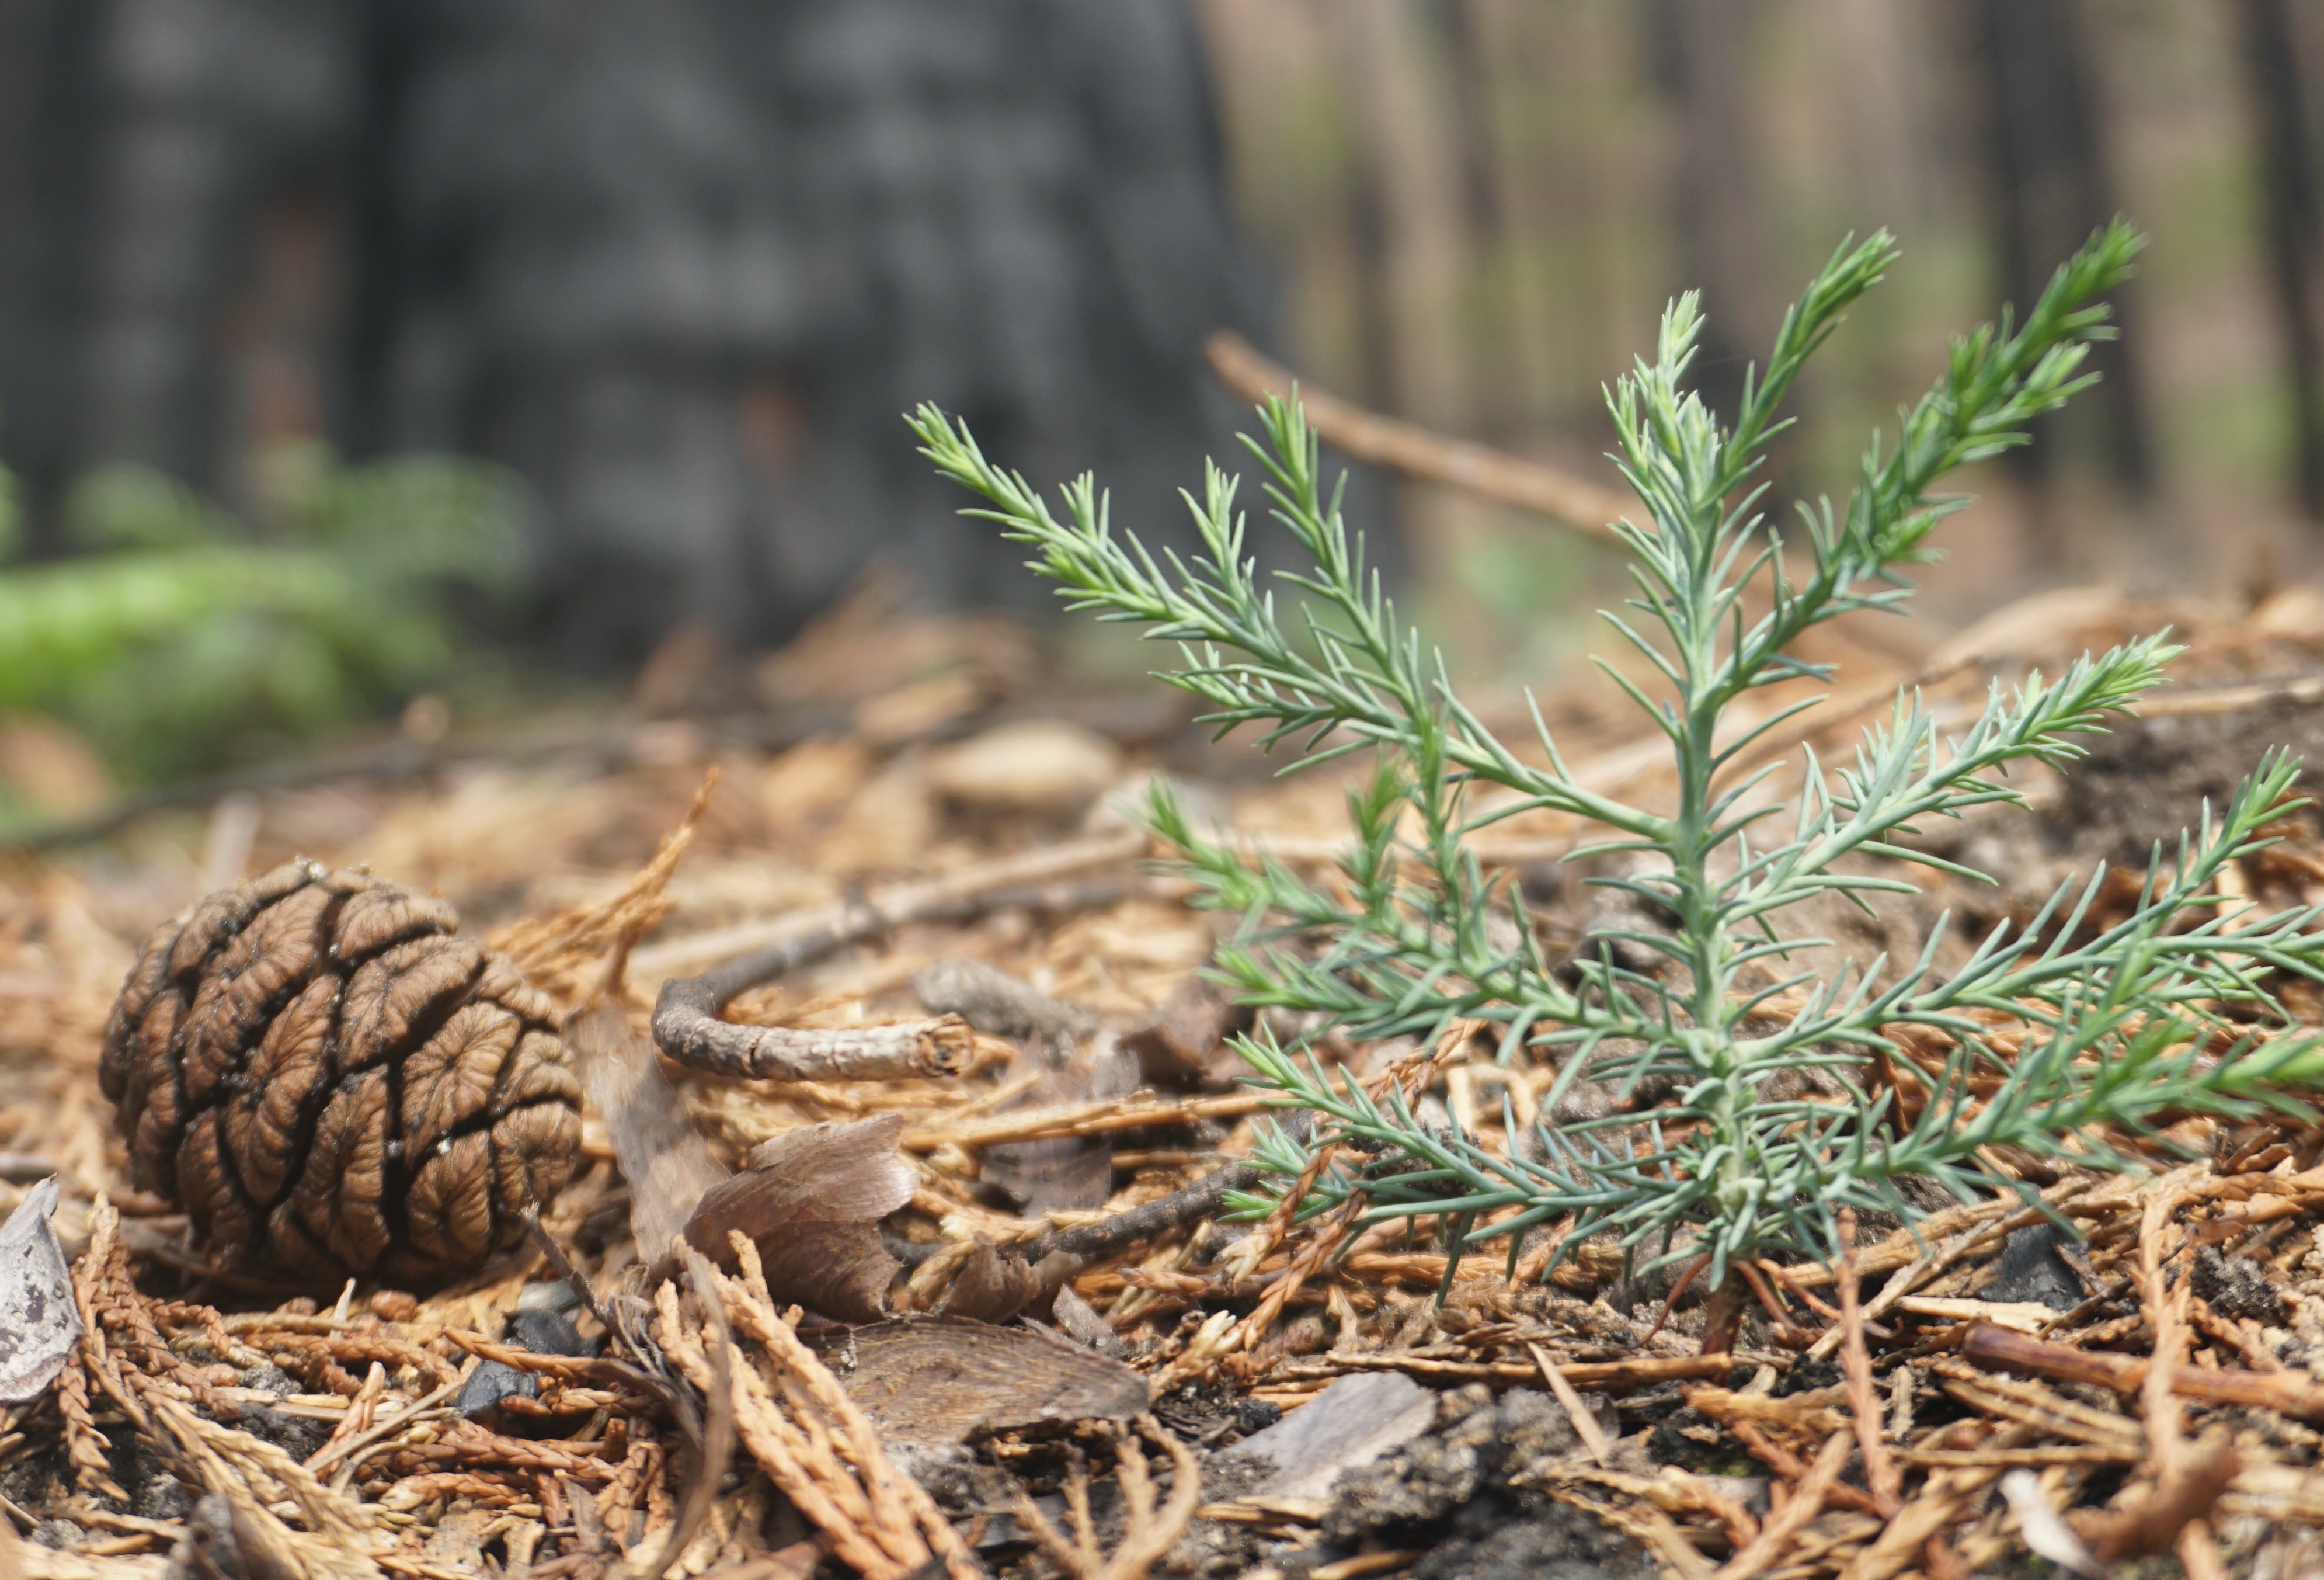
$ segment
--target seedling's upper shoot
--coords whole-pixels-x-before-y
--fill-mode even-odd
[[[1801,504],[1786,523],[1768,515],[1758,469],[1797,371],[1897,256],[1886,233],[1840,248],[1784,319],[1764,372],[1751,374],[1730,430],[1685,384],[1703,320],[1692,293],[1665,310],[1655,351],[1609,392],[1622,468],[1645,509],[1619,524],[1637,593],[1607,620],[1669,683],[1663,701],[1607,668],[1668,740],[1679,788],[1670,810],[1635,806],[1578,784],[1536,712],[1540,763],[1521,758],[1458,699],[1439,654],[1400,621],[1321,478],[1317,444],[1295,399],[1259,408],[1264,494],[1307,563],[1265,577],[1246,550],[1236,480],[1212,465],[1191,507],[1203,548],[1189,559],[1111,531],[1103,497],[1087,475],[1064,489],[1064,520],[1021,477],[991,466],[964,428],[926,406],[910,421],[937,468],[972,490],[1071,605],[1179,643],[1181,665],[1162,678],[1204,698],[1222,732],[1247,724],[1307,762],[1370,746],[1378,769],[1349,799],[1355,836],[1338,883],[1320,884],[1207,837],[1158,790],[1148,812],[1215,903],[1250,919],[1217,967],[1250,1003],[1325,1012],[1353,1036],[1434,1035],[1456,1016],[1499,1023],[1504,1059],[1528,1045],[1562,1062],[1544,1114],[1574,1079],[1667,1080],[1678,1095],[1647,1113],[1538,1129],[1536,1158],[1428,1127],[1261,1037],[1242,1046],[1263,1082],[1357,1138],[1390,1143],[1411,1166],[1368,1179],[1330,1176],[1324,1198],[1363,1188],[1374,1216],[1440,1215],[1455,1243],[1508,1237],[1551,1219],[1659,1260],[1709,1254],[1715,1281],[1735,1257],[1827,1252],[1841,1206],[1913,1215],[1895,1181],[1919,1173],[1968,1197],[1999,1186],[1979,1154],[1997,1143],[2045,1154],[2087,1125],[2139,1126],[2163,1108],[2242,1112],[2308,1078],[2319,1062],[2311,1034],[2225,1027],[2216,1003],[2269,1000],[2269,973],[2319,974],[2315,910],[2225,919],[2209,910],[2215,875],[2283,810],[2296,769],[2273,757],[2149,880],[2129,917],[2074,946],[2102,873],[2057,896],[2033,927],[1994,929],[1950,977],[1935,973],[1942,927],[1919,958],[1817,977],[1786,963],[1821,938],[1778,938],[1775,916],[1831,892],[1864,902],[1911,884],[1843,859],[1865,854],[1944,867],[1898,839],[1926,819],[2018,797],[2003,774],[2016,761],[2070,762],[2104,719],[2155,684],[2176,649],[2152,636],[1992,695],[1973,725],[1947,736],[1910,694],[1837,771],[1808,755],[1788,806],[1766,798],[1761,773],[1721,784],[1719,772],[1795,707],[1722,739],[1720,727],[1746,691],[1827,672],[1790,652],[1803,632],[1848,612],[1899,606],[1934,528],[1963,502],[1932,492],[1949,470],[2026,441],[2026,425],[2093,381],[2082,364],[2143,242],[2116,222],[2061,266],[2030,311],[1954,341],[1946,370],[1886,442],[1876,433],[1844,509]],[[1490,819],[1545,808],[1602,825],[1630,874],[1593,879],[1650,898],[1675,926],[1603,936],[1646,952],[1548,958],[1515,892],[1490,883],[1465,839]],[[1955,1051],[1908,1123],[1864,1071],[1904,1026],[1941,1033]],[[1776,1101],[1765,1087],[1779,1069],[1824,1069],[1841,1098]],[[1997,1049],[1979,1010],[2021,1017],[2030,1029],[2014,1054]],[[1277,577],[1298,595],[1298,633],[1286,631],[1272,589]],[[1305,1158],[1277,1138],[1263,1160],[1290,1176]],[[1754,1014],[1784,996],[1801,1006],[1772,1031]],[[1482,813],[1471,797],[1479,781],[1506,790]],[[2086,1139],[2082,1161],[2121,1161]]]

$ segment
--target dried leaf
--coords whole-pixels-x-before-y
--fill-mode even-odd
[[[981,1180],[1011,1197],[1025,1215],[1037,1217],[1056,1211],[1088,1211],[1102,1206],[1112,1192],[1112,1148],[1111,1137],[1092,1136],[1003,1143],[984,1150]],[[1125,1095],[1139,1088],[1137,1059],[1111,1034],[1102,1034],[1093,1040],[1084,1056],[1065,1068],[1047,1070],[1040,1080],[1001,1112]],[[1039,1055],[1028,1051],[1012,1066],[1011,1077],[1042,1067]]]
[[[662,1071],[659,1053],[617,1006],[608,1003],[582,1018],[567,1033],[589,1099],[605,1119],[619,1168],[631,1190],[631,1225],[642,1260],[651,1264],[668,1254],[678,1234],[702,1198],[727,1175],[685,1113],[679,1094]]]
[[[760,1248],[770,1293],[779,1304],[797,1303],[842,1322],[875,1322],[886,1314],[885,1293],[899,1267],[879,1239],[877,1221],[910,1202],[915,1177],[898,1151],[904,1117],[892,1113],[850,1123],[825,1123],[787,1132],[752,1150],[748,1169],[704,1192],[683,1232],[686,1241],[730,1271],[736,1263],[729,1236],[739,1230]]]
[[[1154,1086],[1232,1089],[1237,1080],[1252,1073],[1248,1063],[1226,1043],[1230,1034],[1248,1028],[1252,1015],[1247,1008],[1231,1004],[1210,984],[1197,977],[1179,985],[1146,1023],[1126,1031],[1122,1042],[1139,1060],[1142,1080]]]
[[[987,1433],[1090,1419],[1129,1420],[1148,1409],[1148,1382],[1139,1372],[1060,1337],[1028,1327],[1000,1327],[952,1316],[899,1319],[854,1330],[830,1357],[848,1391],[890,1444],[944,1445]]]
[[[980,1239],[957,1271],[939,1309],[942,1314],[996,1324],[1005,1323],[1029,1308],[1043,1314],[1065,1282],[1082,1266],[1080,1259],[1055,1252],[1036,1265],[1020,1257],[1001,1255],[990,1242]]]
[[[51,1221],[60,1195],[57,1178],[51,1176],[32,1186],[0,1230],[0,1402],[23,1403],[43,1394],[62,1369],[82,1331],[67,1260]]]
[[[1058,1288],[1050,1307],[1054,1323],[1065,1335],[1109,1358],[1124,1359],[1129,1353],[1127,1344],[1090,1304],[1066,1284]]]

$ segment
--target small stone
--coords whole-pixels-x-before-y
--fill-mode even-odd
[[[235,1424],[237,1428],[287,1451],[293,1458],[302,1462],[310,1457],[329,1438],[330,1427],[304,1416],[295,1416],[247,1401],[241,1405]]]
[[[137,1491],[133,1509],[139,1517],[160,1521],[182,1521],[189,1515],[197,1501],[196,1493],[174,1474],[165,1472],[152,1477]]]
[[[1580,1510],[1554,1502],[1537,1488],[1540,1481],[1575,1452],[1578,1438],[1562,1406],[1541,1391],[1517,1389],[1466,1413],[1338,1481],[1321,1530],[1330,1554],[1393,1548],[1425,1549],[1413,1571],[1416,1580],[1648,1580],[1657,1570],[1637,1543]],[[1451,1417],[1471,1399],[1449,1403],[1442,1416]]]
[[[520,1292],[516,1303],[517,1312],[545,1311],[565,1313],[576,1309],[581,1305],[581,1295],[565,1280],[550,1280],[527,1283]]]
[[[941,795],[962,805],[980,809],[1059,816],[1077,815],[1121,775],[1121,753],[1106,738],[1082,726],[1057,720],[1026,720],[997,726],[935,756],[930,766],[930,783]]]
[[[1995,1277],[1975,1290],[1979,1298],[2002,1303],[2039,1303],[2059,1311],[2070,1310],[2085,1298],[2081,1280],[2061,1252],[2057,1230],[2049,1224],[2037,1224],[2015,1231],[2006,1239]]]
[[[1436,1416],[1437,1396],[1396,1372],[1357,1373],[1338,1379],[1295,1413],[1242,1442],[1233,1452],[1235,1455],[1268,1462],[1275,1472],[1255,1490],[1258,1495],[1283,1500],[1324,1497],[1342,1473],[1366,1465],[1429,1428]]]
[[[2249,1318],[2265,1326],[2281,1326],[2290,1318],[2290,1307],[2264,1265],[2252,1259],[2225,1255],[2217,1247],[2208,1246],[2199,1249],[2192,1275],[2194,1291],[2218,1314],[2232,1319]]]
[[[574,1324],[560,1311],[520,1309],[511,1322],[511,1339],[533,1354],[574,1356],[593,1354],[595,1347],[585,1342]]]
[[[34,1545],[58,1551],[71,1551],[87,1539],[87,1533],[82,1527],[72,1521],[61,1519],[50,1519],[38,1521],[30,1534],[30,1539]]]
[[[503,1400],[512,1397],[537,1398],[540,1384],[533,1375],[495,1360],[485,1360],[472,1372],[456,1395],[452,1409],[464,1418],[475,1418],[495,1410]]]

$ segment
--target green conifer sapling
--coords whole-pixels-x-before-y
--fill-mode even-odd
[[[1831,892],[1869,905],[1909,863],[1978,877],[1904,841],[1926,821],[2019,798],[2005,774],[2025,759],[2059,765],[2154,684],[2177,650],[2154,635],[1991,695],[1966,733],[1946,735],[1909,691],[1841,767],[1806,754],[1788,803],[1757,791],[1777,763],[1722,780],[1721,769],[1809,702],[1721,731],[1749,691],[1828,672],[1789,651],[1810,627],[1853,611],[1896,609],[1934,527],[1965,502],[1932,492],[1948,471],[2025,442],[2027,424],[2093,381],[2083,364],[2143,241],[2117,221],[2061,267],[2030,311],[1954,341],[1946,369],[1886,447],[1876,434],[1845,508],[1802,504],[1788,529],[1764,514],[1757,472],[1799,369],[1897,255],[1887,234],[1840,247],[1788,314],[1729,429],[1684,384],[1703,319],[1691,293],[1665,311],[1655,353],[1609,393],[1623,470],[1646,511],[1618,527],[1638,592],[1609,623],[1668,683],[1665,701],[1610,672],[1668,741],[1678,787],[1671,810],[1640,808],[1576,783],[1536,709],[1535,750],[1521,756],[1459,700],[1438,655],[1402,622],[1342,522],[1296,399],[1260,408],[1267,497],[1308,564],[1268,577],[1247,554],[1236,480],[1212,465],[1193,508],[1203,551],[1158,555],[1108,529],[1106,501],[1087,475],[1064,489],[1065,520],[933,406],[910,420],[934,464],[972,491],[1072,605],[1179,644],[1181,666],[1163,678],[1203,698],[1222,732],[1250,724],[1305,764],[1369,748],[1379,768],[1349,799],[1356,835],[1335,883],[1316,882],[1213,838],[1158,790],[1147,810],[1213,903],[1248,919],[1217,967],[1248,1003],[1323,1012],[1351,1037],[1434,1036],[1457,1016],[1499,1023],[1504,1059],[1527,1047],[1560,1062],[1542,1114],[1579,1078],[1674,1093],[1646,1111],[1537,1128],[1536,1145],[1493,1151],[1258,1035],[1240,1047],[1263,1084],[1327,1120],[1317,1139],[1364,1141],[1393,1166],[1328,1172],[1306,1212],[1363,1191],[1372,1217],[1437,1215],[1454,1252],[1554,1225],[1565,1248],[1604,1235],[1648,1265],[1707,1255],[1714,1286],[1738,1257],[1829,1255],[1841,1206],[1914,1215],[1897,1182],[1920,1175],[1969,1200],[2011,1186],[1983,1160],[1997,1145],[2118,1168],[2133,1160],[2104,1141],[2168,1113],[2285,1107],[2324,1063],[2317,1035],[2284,1016],[2267,984],[2277,973],[2319,977],[2324,946],[2314,907],[2264,917],[2221,909],[2214,880],[2287,811],[2297,764],[2273,754],[2148,874],[2129,913],[2085,936],[2103,873],[2061,888],[2030,926],[1997,925],[1941,974],[1941,923],[1918,959],[1807,973],[1791,958],[1822,939],[1781,937],[1778,915]],[[1610,832],[1589,854],[1627,853],[1630,875],[1598,878],[1650,901],[1674,926],[1610,936],[1635,947],[1552,959],[1511,883],[1486,872],[1466,842],[1485,822],[1541,808],[1574,815]],[[1953,1051],[1909,1119],[1869,1067],[1904,1028],[1933,1033]],[[1783,1098],[1767,1088],[1778,1070],[1822,1069],[1843,1097]],[[1307,1155],[1277,1132],[1259,1160],[1296,1177]],[[2260,1027],[2226,1018],[2221,1003],[2261,1006]],[[2013,1051],[1995,1045],[1997,1015],[2022,1029]],[[1297,595],[1296,621],[1277,607],[1275,579]]]

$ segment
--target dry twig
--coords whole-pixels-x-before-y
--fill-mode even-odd
[[[1876,1512],[1884,1519],[1893,1519],[1902,1509],[1902,1480],[1884,1435],[1884,1418],[1874,1386],[1858,1297],[1858,1283],[1854,1261],[1855,1216],[1852,1209],[1842,1208],[1838,1221],[1840,1312],[1843,1334],[1842,1358],[1851,1410]]]
[[[2191,1170],[2181,1170],[2154,1184],[2143,1208],[2138,1232],[2141,1303],[2154,1337],[2153,1356],[2138,1383],[2153,1487],[2142,1495],[2126,1495],[2119,1506],[2077,1521],[2080,1534],[2101,1559],[2115,1560],[2176,1551],[2190,1575],[2223,1573],[2208,1523],[2212,1510],[2241,1466],[2231,1442],[2222,1434],[2195,1450],[2185,1440],[2177,1382],[2190,1335],[2187,1313],[2192,1281],[2182,1274],[2173,1288],[2165,1281],[2163,1243]]]
[[[1842,1430],[1831,1436],[1782,1510],[1762,1523],[1758,1536],[1719,1570],[1715,1580],[1751,1580],[1770,1571],[1793,1538],[1821,1513],[1827,1495],[1849,1455],[1850,1434]]]
[[[1114,1445],[1125,1511],[1124,1532],[1111,1558],[1100,1549],[1089,1512],[1087,1466],[1078,1452],[1072,1462],[1065,1493],[1074,1538],[1069,1543],[1027,1493],[1020,1491],[1013,1513],[1043,1552],[1073,1580],[1144,1580],[1152,1566],[1167,1555],[1184,1532],[1200,1501],[1200,1466],[1190,1451],[1150,1416],[1141,1416],[1133,1431],[1116,1437]],[[1173,1463],[1173,1482],[1168,1503],[1159,1511],[1139,1437],[1163,1448]]]
[[[1609,1464],[1612,1446],[1602,1428],[1576,1389],[1539,1345],[1530,1343],[1526,1345],[1544,1380],[1567,1416],[1580,1439],[1595,1462],[1602,1467]]]
[[[1150,1239],[1213,1216],[1224,1206],[1228,1194],[1251,1189],[1260,1180],[1260,1170],[1253,1164],[1232,1164],[1213,1170],[1211,1174],[1165,1197],[1096,1221],[1047,1234],[1011,1250],[1034,1264],[1058,1252],[1077,1258],[1090,1258],[1116,1252],[1143,1239]],[[1286,1134],[1304,1145],[1312,1129],[1312,1116],[1304,1111],[1291,1115],[1283,1124]]]
[[[1987,1371],[2009,1372],[2061,1381],[2095,1384],[2128,1396],[2141,1392],[2150,1363],[2131,1356],[2074,1349],[2017,1334],[1991,1324],[1974,1324],[1960,1347],[1962,1358]],[[2265,1373],[2184,1368],[2172,1371],[2169,1386],[2173,1395],[2204,1404],[2246,1407],[2272,1410],[2303,1420],[2324,1421],[2324,1387],[2290,1372]]]

